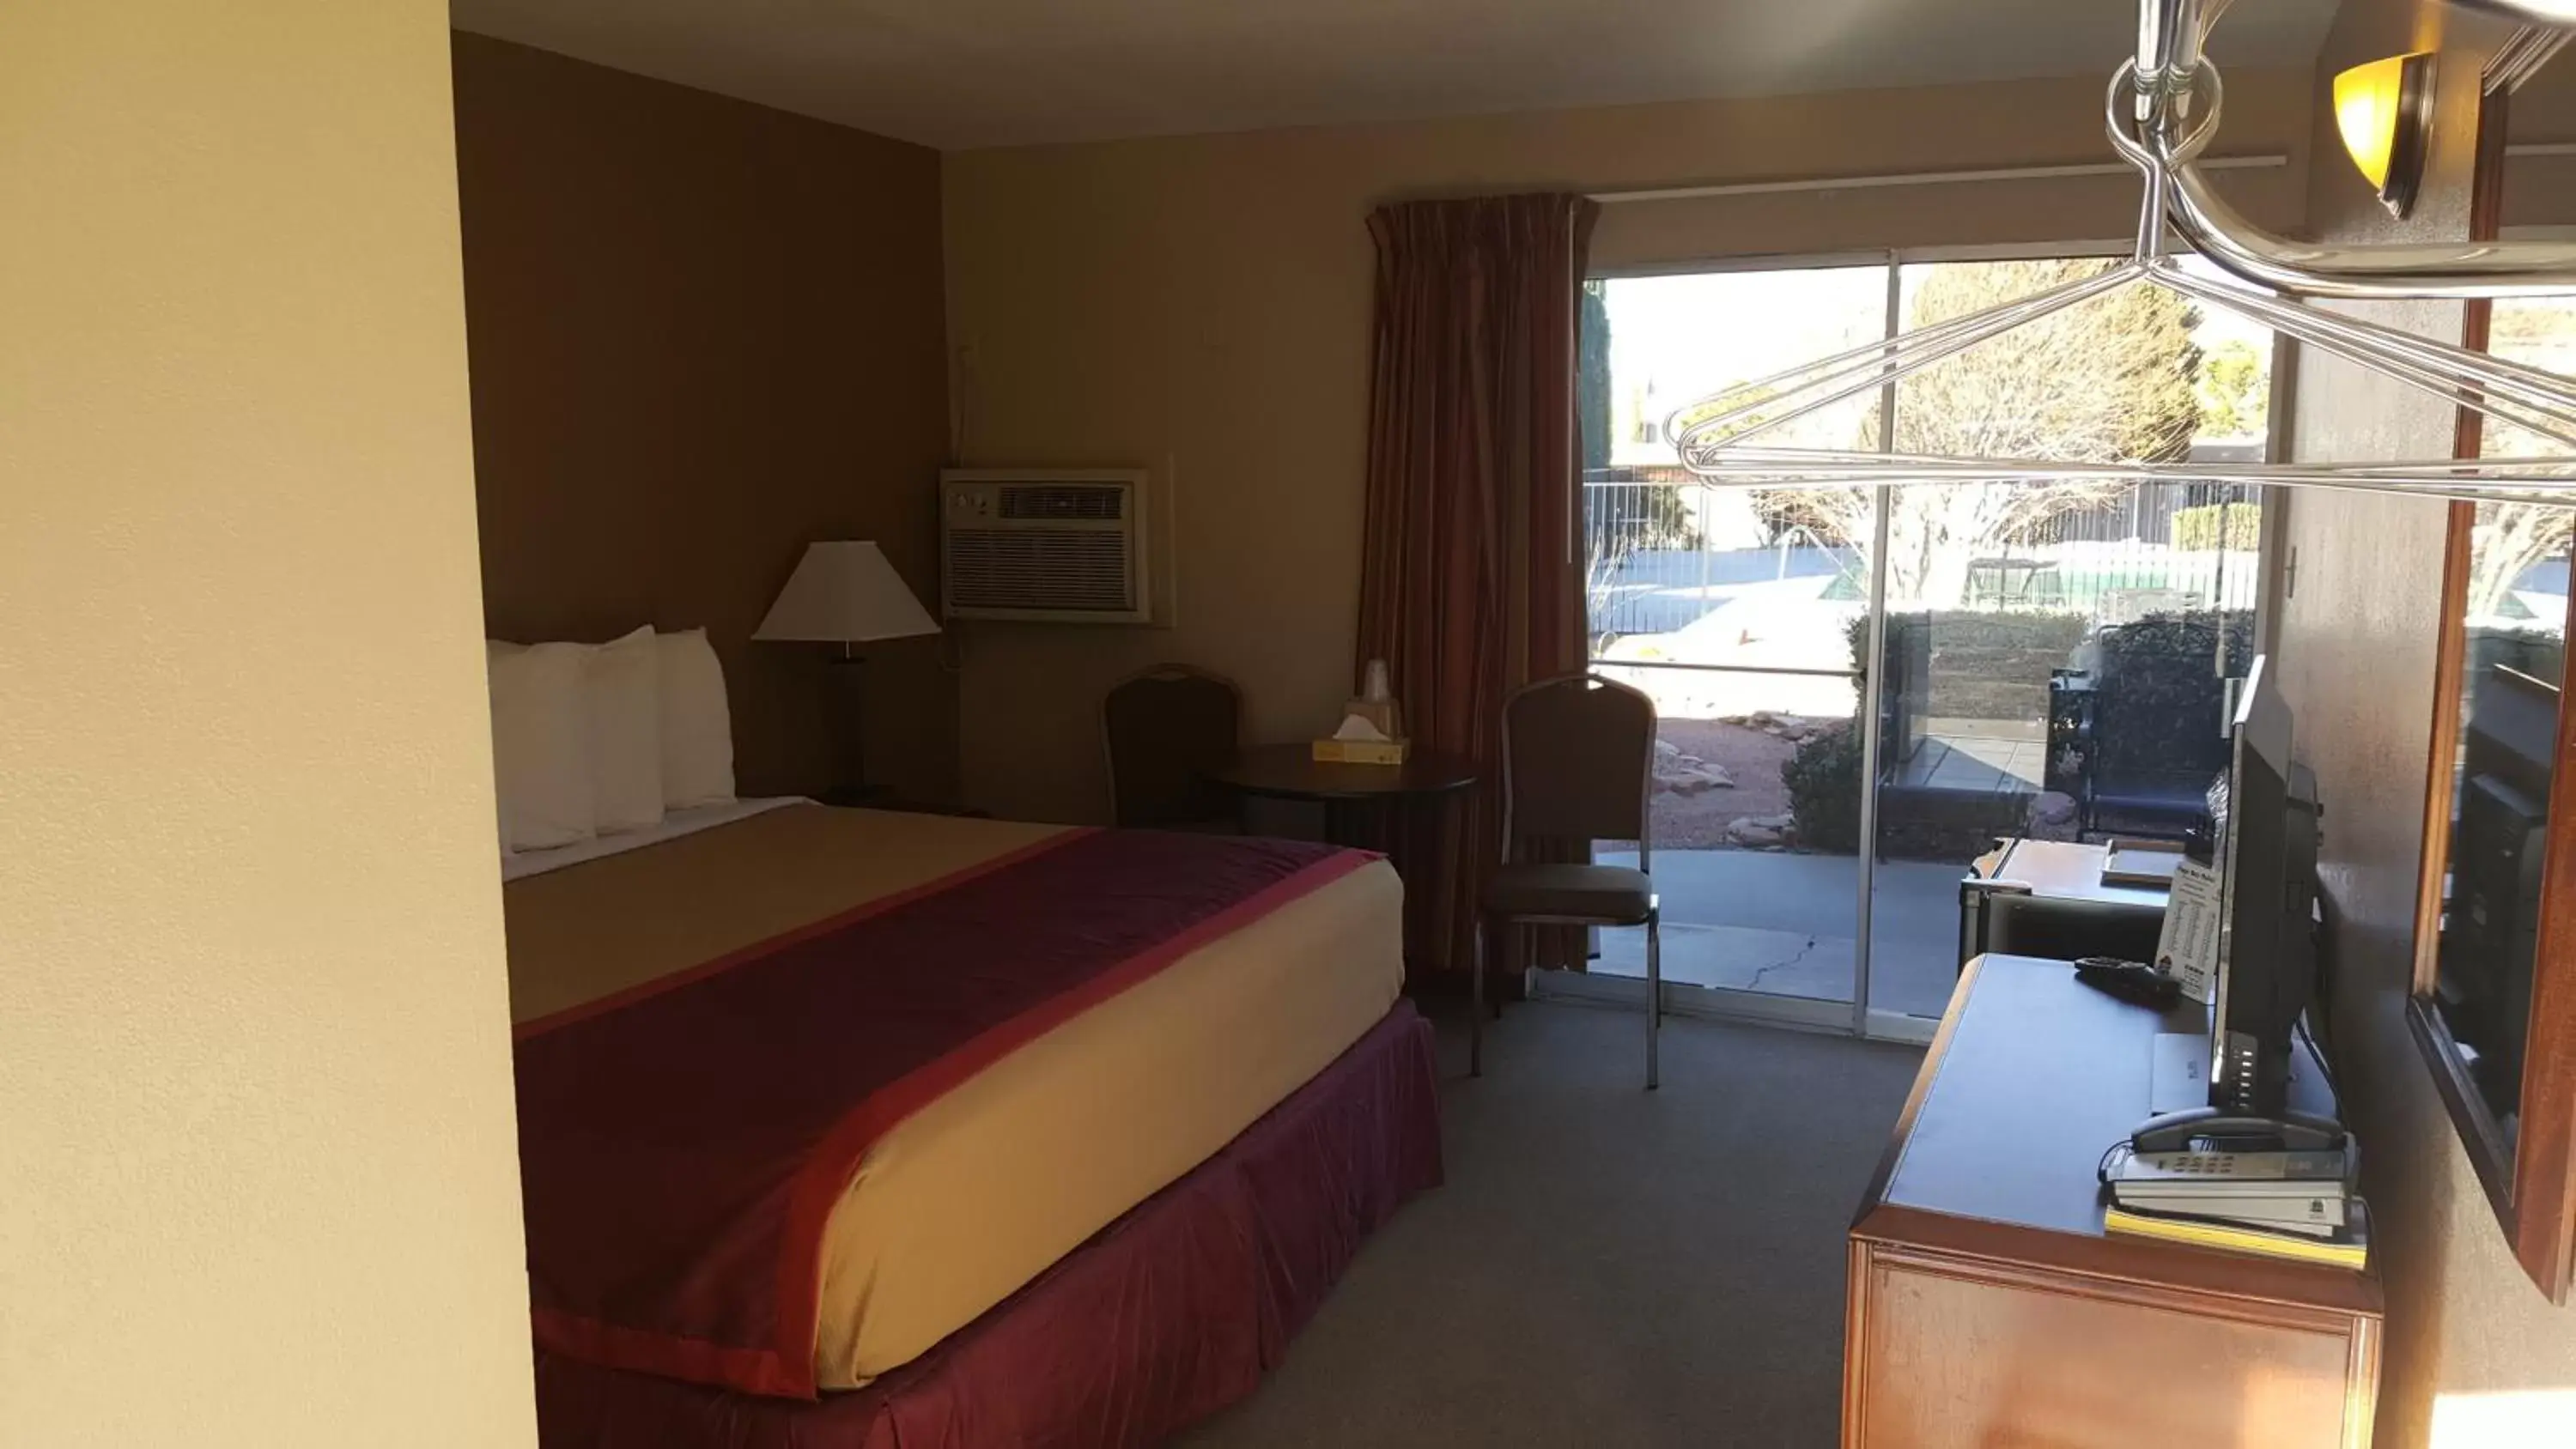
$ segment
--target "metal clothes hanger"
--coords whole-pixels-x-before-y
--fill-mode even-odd
[[[2141,172],[2144,184],[2134,253],[2111,270],[1998,306],[1868,344],[1697,399],[1667,417],[1665,434],[1693,475],[1729,487],[2090,479],[2125,481],[2181,479],[2576,506],[2576,458],[2433,459],[2377,464],[2174,464],[2035,458],[1984,459],[1748,445],[1751,439],[1834,403],[1870,391],[2043,318],[2132,286],[2158,286],[2193,302],[2222,309],[2407,386],[2576,450],[2576,380],[2308,304],[2305,298],[2468,298],[2576,294],[2576,244],[2556,241],[2338,247],[2289,242],[2260,231],[2217,197],[2195,164],[2224,112],[2224,85],[2200,44],[2228,0],[2140,0],[2140,52],[2117,70],[2106,96],[2106,127],[2114,149]],[[2523,76],[2564,42],[2564,33],[2526,31],[2496,58]],[[2178,234],[2236,282],[2185,272],[2168,251],[2169,234]]]

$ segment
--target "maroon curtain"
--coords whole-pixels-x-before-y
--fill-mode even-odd
[[[1580,543],[1576,393],[1578,299],[1596,204],[1575,195],[1543,194],[1387,205],[1368,218],[1377,253],[1369,445],[1358,659],[1386,658],[1415,748],[1467,757],[1480,767],[1481,787],[1459,807],[1417,811],[1392,844],[1406,880],[1408,959],[1415,970],[1465,971],[1472,960],[1478,885],[1499,857],[1499,714],[1505,696],[1520,683],[1582,668],[1587,652]],[[1539,947],[1550,964],[1580,964],[1561,939]]]

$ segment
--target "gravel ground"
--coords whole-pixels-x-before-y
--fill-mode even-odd
[[[1659,737],[1685,754],[1724,768],[1737,782],[1733,788],[1715,788],[1690,798],[1659,789],[1652,798],[1651,811],[1655,845],[1661,848],[1688,849],[1725,846],[1726,823],[1739,817],[1781,815],[1789,810],[1788,794],[1780,779],[1780,767],[1793,756],[1796,746],[1759,730],[1714,720],[1665,717],[1659,721]]]

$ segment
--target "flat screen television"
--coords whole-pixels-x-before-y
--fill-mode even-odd
[[[2222,881],[2219,965],[2212,1017],[2211,1104],[2235,1115],[2281,1116],[2297,1026],[2317,991],[2312,928],[2318,815],[2312,776],[2292,763],[2293,718],[2261,656],[2256,656],[2239,692],[2231,727],[2232,759],[2224,780],[2211,789],[2210,808],[2214,862]]]

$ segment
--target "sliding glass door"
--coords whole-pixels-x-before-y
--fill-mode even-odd
[[[1832,1023],[1849,1018],[1858,965],[1861,792],[1818,775],[1814,761],[1848,750],[1865,676],[1853,642],[1867,610],[1865,560],[1844,535],[1809,520],[1871,506],[1854,490],[1819,491],[1806,512],[1756,494],[1707,486],[1687,475],[1661,433],[1666,414],[1693,399],[1881,336],[1886,309],[1885,268],[1877,262],[1630,279],[1596,284],[1587,296],[1584,501],[1594,667],[1652,694],[1661,717],[1650,803],[1654,874],[1663,906],[1663,974],[1687,994],[1759,999],[1790,1014]],[[1845,447],[1877,428],[1874,394],[1825,409],[1782,430],[1796,440]],[[1641,978],[1642,944],[1633,933],[1603,932],[1597,973]],[[1603,860],[1634,861],[1628,850],[1605,847]]]
[[[1824,355],[2043,289],[2108,264],[2086,258],[1927,259],[1887,257],[1595,281],[1585,295],[1584,484],[1594,667],[1653,694],[1663,721],[1652,792],[1653,867],[1665,914],[1664,972],[1672,1005],[1924,1036],[1955,984],[1958,885],[1970,862],[2002,835],[2092,839],[2178,831],[2222,749],[2223,699],[2250,646],[2261,507],[2251,492],[2213,484],[1980,484],[1722,489],[1693,480],[1661,438],[1664,418],[1693,399]],[[1780,444],[1994,456],[2243,460],[2264,455],[2270,338],[2207,318],[2160,290],[2127,289],[1780,428]],[[1642,975],[1642,943],[1603,931],[1590,992]]]

